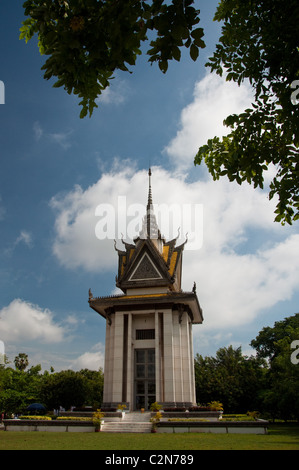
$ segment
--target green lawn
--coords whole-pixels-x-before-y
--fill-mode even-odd
[[[0,432],[0,450],[119,450],[190,450],[299,450],[299,425],[270,425],[268,435],[234,434],[213,434],[209,433],[171,434],[128,434],[82,433],[20,432]]]

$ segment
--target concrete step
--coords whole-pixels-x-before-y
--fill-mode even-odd
[[[151,412],[140,413],[142,412],[129,412],[124,414],[124,417],[121,419],[115,419],[110,418],[109,420],[104,419],[104,423],[102,426],[102,432],[121,433],[147,433],[151,432],[152,425],[150,421],[151,417]]]
[[[101,429],[102,432],[115,433],[150,433],[151,431],[151,427],[152,427],[150,422],[128,422],[122,421],[124,422],[114,422],[116,423],[110,422],[104,423]]]
[[[130,413],[125,413],[125,415],[123,419],[123,421],[128,422],[150,422],[151,417],[151,413],[149,412],[142,413],[140,412],[128,412]]]

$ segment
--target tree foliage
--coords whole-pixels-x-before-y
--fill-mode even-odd
[[[96,408],[100,407],[102,401],[103,385],[103,370],[93,371],[85,369],[77,372],[70,370],[63,371],[55,373],[51,367],[53,374],[45,370],[42,374],[40,365],[32,366],[25,371],[24,367],[19,368],[19,357],[27,359],[27,368],[28,366],[28,355],[21,353],[15,359],[15,370],[7,364],[0,367],[0,414],[4,412],[9,415],[13,413],[25,412],[27,407],[32,403],[38,402],[43,404],[48,411],[62,407],[68,409],[72,406],[90,405]]]
[[[28,355],[24,353],[19,353],[19,355],[15,357],[14,363],[16,368],[21,371],[23,371],[27,368],[29,364]]]
[[[294,342],[298,347],[299,339],[299,313],[275,323],[273,327],[264,327],[259,333],[255,339],[251,341],[251,345],[256,351],[256,356],[247,357],[242,354],[241,348],[235,349],[231,346],[219,349],[214,357],[203,357],[197,354],[195,360],[196,394],[198,403],[205,404],[216,399],[224,404],[224,412],[242,413],[255,410],[260,411],[265,418],[295,419],[299,421],[299,347],[294,351],[293,346]],[[296,355],[296,361],[292,360],[292,354]]]
[[[271,362],[281,353],[280,346],[283,343],[287,343],[290,352],[290,346],[293,340],[299,340],[299,313],[298,313],[290,317],[285,318],[284,320],[275,322],[273,327],[264,327],[255,339],[251,341],[251,346],[255,348],[259,357],[264,358]]]
[[[264,361],[253,357],[248,358],[242,355],[242,351],[240,347],[235,349],[231,346],[227,348],[220,348],[217,352],[215,358],[211,357],[204,358],[196,354],[195,363],[196,391],[197,401],[204,404],[214,400],[219,400],[223,404],[225,413],[245,413],[249,410],[254,410],[258,409],[260,404],[258,391],[262,388],[265,371],[265,365]]]
[[[299,364],[292,361],[292,343],[299,340],[299,314],[295,314],[294,316],[288,317],[282,321],[276,322],[273,327],[266,327],[262,329],[256,339],[251,341],[251,345],[256,348],[258,356],[265,358],[269,361],[269,369],[267,375],[267,387],[262,394],[263,402],[262,406],[268,412],[270,416],[285,419],[295,419],[299,420]]]
[[[159,67],[164,74],[167,70],[169,60],[180,60],[182,46],[189,48],[192,60],[196,60],[199,54],[199,48],[205,48],[203,28],[195,28],[199,21],[199,11],[192,6],[194,0],[173,0],[169,2],[162,0],[143,1],[137,0],[28,0],[24,2],[25,15],[29,17],[23,22],[20,38],[28,41],[37,33],[40,53],[49,56],[42,68],[46,79],[57,77],[54,87],[64,87],[69,94],[73,93],[81,98],[82,109],[80,117],[91,115],[96,104],[96,99],[109,84],[116,70],[129,71],[129,66],[134,66],[137,58],[141,53],[141,45],[148,40],[148,32],[151,37],[150,47],[147,52],[150,63],[158,62]]]
[[[221,139],[217,137],[210,139],[199,150],[195,158],[195,164],[201,164],[204,160],[214,180],[226,175],[230,181],[237,181],[240,185],[245,181],[263,189],[265,174],[271,163],[275,166],[276,174],[270,184],[269,198],[278,197],[275,221],[290,224],[299,218],[299,138],[298,115],[299,102],[291,98],[295,84],[299,89],[299,48],[298,38],[299,6],[297,0],[290,0],[286,3],[279,0],[221,0],[215,15],[215,20],[223,23],[222,34],[213,56],[209,60],[207,66],[221,76],[226,72],[226,80],[236,82],[240,85],[247,78],[255,91],[255,100],[251,107],[239,115],[234,114],[225,119],[224,124],[231,129],[230,133]]]
[[[39,395],[40,376],[39,374],[41,369],[40,365],[32,367],[25,372],[23,367],[14,369],[10,367],[0,367],[0,412],[4,411],[8,413],[15,413],[21,410],[25,410],[27,406],[31,403],[38,401]],[[17,360],[23,353],[15,358],[15,362],[18,363]]]

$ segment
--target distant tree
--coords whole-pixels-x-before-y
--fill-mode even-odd
[[[258,356],[265,358],[269,361],[270,366],[267,375],[267,386],[262,395],[264,410],[268,412],[270,416],[285,419],[295,419],[299,420],[299,364],[291,360],[293,351],[292,345],[294,341],[299,341],[299,314],[295,314],[294,316],[288,317],[281,321],[275,322],[274,327],[266,327],[262,329],[255,340],[252,340],[251,344],[257,351]]]
[[[14,369],[10,367],[2,368],[0,370],[0,412],[13,413],[21,412],[25,411],[28,405],[32,403],[40,400],[40,376],[41,366],[37,365],[25,371],[23,367]],[[19,357],[28,356],[23,354],[19,354],[18,359]]]
[[[234,349],[231,345],[227,348],[220,348],[217,352],[215,358],[209,357],[196,356],[195,361],[196,393],[197,401],[203,404],[216,400],[223,403],[225,412],[245,412],[258,409],[260,404],[259,395],[264,386],[265,364],[263,360],[252,357],[243,356],[241,347]]]
[[[96,99],[109,84],[116,70],[129,71],[128,67],[135,65],[137,56],[141,54],[141,45],[147,41],[149,32],[151,38],[150,47],[147,52],[150,63],[158,62],[159,67],[164,74],[168,69],[168,61],[174,59],[180,62],[182,46],[190,49],[191,59],[196,60],[199,54],[199,48],[204,48],[205,44],[202,38],[204,33],[202,28],[195,28],[199,21],[199,11],[192,7],[194,0],[174,0],[170,1],[160,0],[145,1],[137,0],[27,0],[24,4],[25,14],[28,18],[23,22],[20,38],[27,41],[37,34],[40,53],[49,56],[42,68],[45,72],[43,78],[57,77],[54,87],[63,86],[69,94],[73,93],[81,98],[82,111],[79,117],[84,117],[87,113],[91,115],[96,104]]]
[[[279,355],[281,351],[280,347],[281,341],[287,341],[290,350],[290,345],[293,340],[299,340],[299,313],[294,315],[286,318],[284,320],[275,322],[273,327],[265,327],[261,330],[256,338],[251,341],[250,345],[256,350],[259,357],[265,358],[271,362],[275,357]]]
[[[299,218],[299,128],[298,124],[299,94],[299,43],[298,39],[299,5],[297,0],[290,0],[286,3],[279,0],[221,0],[214,18],[223,24],[221,36],[215,52],[206,66],[220,75],[226,72],[226,80],[236,82],[240,85],[247,78],[255,91],[255,100],[252,106],[239,115],[235,114],[227,117],[223,123],[232,131],[224,138],[214,137],[200,148],[195,158],[195,165],[205,162],[209,171],[215,180],[226,175],[230,181],[237,181],[240,185],[245,181],[263,189],[265,174],[272,163],[276,173],[270,185],[269,198],[278,197],[275,221],[290,224]]]
[[[46,405],[48,409],[59,409],[60,406],[68,410],[73,406],[81,406],[84,404],[86,396],[86,384],[84,378],[80,373],[69,370],[58,372],[51,375],[44,376],[41,385],[41,394],[42,402]]]
[[[14,363],[16,368],[21,371],[23,371],[27,368],[29,364],[28,355],[24,353],[19,353],[19,355],[15,357]]]
[[[93,406],[95,408],[100,408],[102,403],[103,397],[103,391],[104,375],[102,369],[99,369],[99,371],[95,371],[87,369],[80,370],[80,374],[84,377],[86,386],[86,394],[84,404]]]

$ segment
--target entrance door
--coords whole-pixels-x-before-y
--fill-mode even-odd
[[[146,410],[150,410],[150,405],[156,401],[155,367],[155,349],[136,349],[135,352],[135,409],[139,411],[142,407]]]

